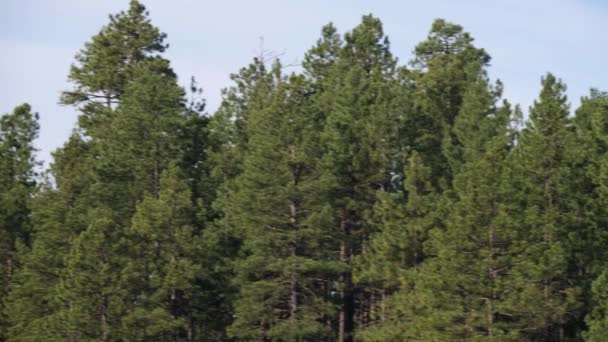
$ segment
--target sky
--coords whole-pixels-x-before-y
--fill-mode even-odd
[[[462,25],[475,39],[476,45],[485,49],[492,56],[490,78],[503,80],[506,98],[521,105],[525,113],[539,92],[541,75],[551,71],[568,85],[567,93],[574,110],[591,87],[608,90],[608,70],[605,66],[608,46],[605,35],[608,30],[608,5],[601,0],[458,0],[423,0],[411,1],[367,0],[260,0],[256,1],[236,0],[142,0],[150,12],[152,22],[168,35],[169,49],[166,55],[171,61],[182,85],[187,85],[193,75],[204,89],[208,112],[212,113],[221,101],[221,89],[230,85],[229,74],[248,64],[259,51],[262,36],[264,49],[279,54],[285,63],[296,64],[319,37],[321,27],[332,21],[342,34],[359,24],[362,15],[371,13],[381,19],[391,42],[392,51],[403,65],[410,60],[415,45],[425,38],[434,19],[441,18]],[[70,88],[67,77],[70,66],[79,49],[108,22],[108,14],[128,9],[128,0],[0,0],[0,114],[9,112],[20,103],[27,102],[40,114],[41,133],[35,145],[39,149],[38,158],[48,166],[52,152],[66,141],[76,123],[77,112],[72,108],[58,104],[60,93]]]

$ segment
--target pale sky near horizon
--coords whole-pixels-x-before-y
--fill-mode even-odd
[[[424,39],[434,18],[442,18],[460,24],[475,38],[477,46],[485,48],[492,57],[490,78],[502,80],[505,86],[505,97],[526,111],[539,92],[541,76],[550,70],[568,85],[568,96],[574,108],[591,87],[608,90],[608,69],[603,66],[608,48],[604,36],[608,29],[608,6],[600,0],[502,0],[498,1],[468,0],[367,1],[357,0],[322,1],[271,0],[249,1],[142,0],[150,12],[153,23],[168,34],[169,50],[167,54],[183,85],[194,75],[203,89],[211,113],[221,101],[220,90],[230,84],[229,75],[248,63],[257,51],[260,37],[264,37],[264,48],[283,54],[282,59],[288,63],[299,63],[304,52],[314,44],[323,25],[332,21],[342,34],[358,24],[362,15],[371,13],[383,20],[385,33],[390,37],[392,50],[402,64],[407,62],[416,43]],[[0,113],[7,113],[22,102],[29,102],[40,115],[41,131],[36,145],[40,150],[38,158],[48,165],[51,151],[62,145],[74,127],[77,114],[73,108],[58,105],[60,92],[68,88],[67,75],[75,54],[108,20],[107,15],[128,8],[128,0],[0,0]]]

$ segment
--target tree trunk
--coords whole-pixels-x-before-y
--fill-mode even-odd
[[[365,322],[366,324],[374,321],[377,316],[377,312],[376,314],[377,309],[376,307],[377,305],[376,290],[372,289],[370,295],[370,303],[369,308],[368,315]]]
[[[494,315],[493,310],[494,310],[493,306],[495,298],[495,291],[496,273],[494,261],[494,245],[495,233],[494,228],[491,224],[489,231],[489,246],[490,250],[489,257],[489,275],[491,280],[490,284],[491,288],[491,292],[488,305],[487,316],[487,322],[488,326],[487,329],[489,338],[492,339],[494,334],[493,327],[493,321]]]
[[[384,323],[386,319],[385,313],[386,309],[386,289],[382,289],[381,294],[381,312],[380,319],[382,323]]]
[[[110,332],[109,326],[107,320],[107,314],[106,314],[108,306],[108,297],[104,296],[102,309],[101,320],[102,341],[108,341]]]
[[[297,278],[297,274],[292,271],[290,275],[289,288],[290,296],[289,294],[290,321],[295,321],[297,313],[298,307]],[[297,204],[295,201],[291,201],[290,206],[290,219],[292,227],[295,232],[297,229]],[[291,256],[295,258],[297,255],[297,241],[290,241]],[[295,177],[294,183],[297,185],[297,177]]]
[[[343,273],[341,277],[342,288],[340,290],[340,300],[339,323],[339,327],[338,342],[345,342],[346,320],[345,290],[346,285],[345,282],[345,274]],[[344,242],[341,242],[340,251],[340,261],[344,262],[346,258],[346,247]]]
[[[342,273],[341,280],[340,300],[339,323],[339,327],[338,342],[348,342],[352,341],[352,337],[354,313],[354,302],[352,276],[350,270],[349,270]],[[344,238],[341,242],[340,251],[340,261],[348,266],[350,263],[350,248],[349,241],[350,231],[347,220],[348,216],[344,208],[341,213],[340,224],[341,229],[344,234]]]
[[[290,297],[289,301],[290,313],[290,319],[291,321],[295,321],[298,308],[297,295],[297,282],[296,275],[293,271],[290,276]]]
[[[192,341],[194,340],[193,329],[193,321],[191,318],[190,321],[188,325],[187,332],[187,341]]]

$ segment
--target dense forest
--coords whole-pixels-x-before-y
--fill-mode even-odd
[[[321,28],[319,40],[303,55],[301,67],[288,69],[278,59],[262,54],[232,75],[219,109],[209,114],[197,82],[183,89],[164,54],[168,47],[166,35],[152,23],[144,5],[134,0],[126,10],[109,17],[109,22],[78,51],[68,76],[71,88],[64,91],[59,101],[78,110],[79,118],[70,138],[54,154],[50,168],[41,173],[33,143],[39,132],[38,116],[27,103],[0,117],[0,341],[586,341],[608,341],[608,93],[593,89],[572,112],[561,80],[550,73],[540,77],[539,93],[524,121],[523,111],[502,97],[503,85],[488,76],[490,57],[461,26],[439,19],[433,22],[426,39],[415,46],[413,59],[402,65],[392,53],[380,19],[366,14],[357,26],[342,34],[331,23]]]

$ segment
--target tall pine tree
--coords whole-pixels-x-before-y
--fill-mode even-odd
[[[361,324],[366,318],[368,309],[358,310],[358,303],[363,303],[368,294],[353,284],[351,265],[352,258],[360,253],[364,242],[369,236],[370,226],[365,217],[373,205],[375,192],[383,187],[390,178],[389,169],[388,149],[393,110],[392,103],[396,61],[390,52],[388,39],[384,35],[381,22],[371,15],[363,17],[361,24],[344,36],[344,44],[332,71],[328,96],[332,99],[325,103],[326,123],[321,136],[322,156],[322,184],[327,200],[333,211],[336,224],[334,231],[338,243],[335,247],[338,260],[344,264],[345,269],[339,280],[340,309],[338,316],[338,341],[352,341],[356,320]]]
[[[575,208],[572,195],[577,192],[573,190],[571,156],[575,142],[565,91],[565,85],[552,74],[548,74],[543,79],[540,97],[530,109],[530,119],[522,133],[511,166],[512,173],[510,186],[513,191],[510,195],[511,206],[508,220],[518,229],[520,238],[517,242],[520,250],[513,262],[517,266],[512,269],[516,290],[511,296],[511,307],[526,320],[522,330],[528,338],[560,341],[577,333],[568,329],[570,323],[579,316],[579,304],[580,288],[572,282],[569,267],[573,244],[579,225],[576,215],[571,214]]]
[[[307,83],[302,77],[293,76],[288,80],[281,80],[273,93],[270,105],[260,110],[251,112],[248,129],[250,141],[242,175],[237,178],[238,189],[232,196],[232,205],[226,213],[232,224],[242,229],[243,238],[242,257],[235,261],[236,279],[239,295],[235,303],[235,320],[229,331],[232,336],[249,340],[286,340],[290,341],[332,339],[332,329],[326,323],[335,309],[326,296],[330,277],[338,267],[337,262],[332,260],[326,244],[330,242],[324,230],[323,216],[310,214],[318,211],[319,201],[314,195],[315,188],[312,184],[318,176],[314,156],[314,141],[310,140],[315,127],[307,105],[308,90]]]
[[[0,303],[4,308],[6,301],[6,297],[13,284],[13,278],[18,265],[17,258],[17,246],[29,244],[32,232],[31,212],[32,208],[32,197],[36,189],[35,154],[34,140],[37,136],[39,131],[38,114],[31,111],[31,107],[27,104],[23,104],[15,108],[13,112],[0,116]],[[0,312],[0,341],[6,337],[6,323],[2,312]]]

